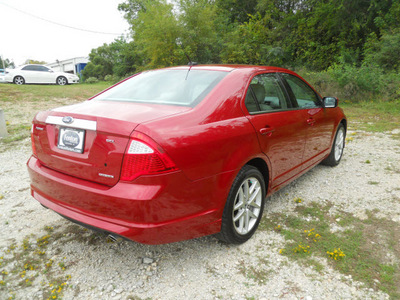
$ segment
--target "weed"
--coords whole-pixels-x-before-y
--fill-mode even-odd
[[[377,185],[380,183],[376,181],[368,181],[368,184],[373,185]]]
[[[302,199],[298,197],[296,197],[293,201],[297,204],[299,204],[303,202],[303,199]]]
[[[240,264],[239,268],[239,272],[247,278],[251,279],[257,283],[257,284],[262,285],[266,283],[268,279],[268,277],[271,273],[273,271],[263,268],[264,264],[260,263],[256,269],[254,266],[248,266],[243,262],[245,261],[241,261]]]
[[[19,246],[14,243],[7,247],[5,255],[0,256],[0,293],[8,292],[11,295],[10,298],[15,297],[15,292],[22,287],[28,287],[34,284],[38,284],[38,278],[46,278],[42,283],[42,290],[44,299],[61,299],[63,291],[66,288],[71,277],[70,275],[60,275],[59,270],[63,270],[67,269],[65,256],[62,261],[58,261],[58,268],[54,266],[54,261],[46,256],[46,250],[49,243],[54,238],[49,234],[40,237],[35,240],[34,236],[26,236]],[[45,230],[51,234],[53,228],[46,226]]]
[[[400,240],[400,225],[390,220],[375,218],[376,211],[367,211],[367,219],[361,220],[346,212],[341,212],[333,217],[329,212],[333,204],[321,205],[314,202],[307,206],[296,206],[295,211],[297,215],[272,214],[273,221],[263,219],[260,224],[263,230],[273,230],[283,236],[286,241],[285,246],[279,250],[279,253],[302,264],[314,267],[319,273],[324,267],[314,259],[317,257],[324,258],[329,265],[344,274],[351,275],[354,279],[365,283],[369,287],[388,293],[391,298],[400,298],[400,288],[397,284],[400,280],[400,273],[399,266],[387,258],[395,256],[396,260],[400,260],[400,245],[394,241]],[[331,232],[331,223],[344,227],[343,230]],[[285,224],[279,228],[278,224]]]
[[[321,237],[321,235],[315,232],[314,228],[313,228],[309,230],[304,230],[304,233],[306,237],[309,241],[318,242]]]
[[[302,254],[307,253],[305,254],[310,253],[310,246],[308,245],[305,246],[301,244],[298,245],[291,250],[295,253]]]
[[[343,251],[340,248],[336,249],[336,248],[332,251],[327,251],[327,253],[329,256],[331,258],[335,260],[341,259],[346,256]]]

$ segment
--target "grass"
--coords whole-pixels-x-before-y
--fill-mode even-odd
[[[79,84],[63,86],[53,85],[24,85],[4,84],[0,84],[0,103],[9,102],[15,103],[28,101],[50,101],[55,98],[65,98],[79,100],[83,101],[103,90],[110,86],[110,83],[106,82],[100,82],[93,84]]]
[[[400,260],[400,246],[397,242],[400,238],[400,225],[390,220],[376,218],[373,212],[368,212],[368,219],[361,220],[345,212],[340,212],[339,216],[332,216],[329,212],[332,205],[323,206],[313,202],[310,206],[296,205],[295,215],[274,214],[267,218],[263,218],[260,226],[260,230],[273,230],[283,236],[286,241],[284,248],[280,250],[280,254],[307,266],[313,266],[315,270],[319,272],[323,270],[323,265],[318,261],[321,259],[341,273],[347,275],[351,275],[354,279],[365,283],[366,287],[385,292],[393,299],[400,298],[400,287],[398,283],[400,279],[399,263],[392,262]],[[336,227],[340,230],[333,231],[331,227]],[[388,257],[395,257],[394,261]]]
[[[51,109],[57,107],[83,101],[89,98],[110,86],[110,83],[102,82],[94,84],[81,84],[64,86],[50,85],[26,85],[0,84],[0,108],[4,111],[6,122],[8,136],[0,139],[0,144],[14,144],[29,137],[32,119],[38,111]]]
[[[52,235],[54,228],[47,226],[43,229],[48,233],[37,238],[34,235],[25,237],[23,241],[20,245],[14,244],[9,245],[5,252],[0,254],[0,293],[4,295],[8,295],[10,299],[14,299],[17,290],[27,287],[40,284],[43,297],[43,299],[62,299],[63,291],[68,287],[71,276],[66,273],[67,266],[64,258],[57,258],[57,261],[50,259],[46,251],[49,244],[53,243],[58,238]]]
[[[268,279],[272,273],[272,270],[265,268],[268,264],[267,260],[261,259],[259,257],[259,263],[257,267],[257,268],[253,266],[248,266],[242,259],[240,262],[239,269],[239,273],[240,273],[247,278],[251,279],[257,283],[259,285],[263,285],[268,282]]]
[[[77,225],[73,224],[60,231],[60,226],[46,226],[42,229],[45,233],[39,236],[32,235],[26,236],[20,244],[12,243],[5,249],[0,249],[0,295],[8,295],[9,299],[13,299],[22,292],[20,291],[33,286],[39,287],[42,294],[41,299],[62,299],[65,289],[70,289],[75,293],[79,287],[71,285],[71,275],[68,274],[69,268],[76,263],[71,257],[62,257],[60,248],[55,248],[54,244],[63,244],[73,241],[83,242],[91,245],[95,240],[99,241],[99,236],[95,233],[88,230]]]
[[[381,132],[390,131],[400,128],[400,101],[390,102],[369,102],[349,103],[341,100],[340,105],[343,109],[348,119],[349,124],[363,130],[371,132]]]

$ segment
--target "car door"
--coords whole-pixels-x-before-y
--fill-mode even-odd
[[[26,83],[36,83],[36,81],[37,73],[38,73],[35,65],[27,65],[21,69],[21,74],[24,78]]]
[[[331,110],[324,108],[320,97],[307,83],[298,77],[287,73],[280,73],[280,75],[284,81],[284,83],[287,87],[290,97],[296,101],[299,110],[303,115],[303,117],[308,127],[303,159],[303,170],[318,163],[329,153],[330,149],[332,135],[334,128],[335,120]]]
[[[56,83],[56,80],[55,75],[52,69],[50,69],[44,66],[38,66],[38,80],[40,80],[40,83]]]
[[[295,108],[288,95],[284,89],[276,73],[264,73],[253,77],[247,91],[245,101],[245,106],[249,114],[247,116],[256,131],[260,146],[263,152],[268,158],[270,162],[271,188],[276,189],[280,185],[284,183],[301,171],[301,165],[303,158],[307,127],[304,118],[303,112]]]

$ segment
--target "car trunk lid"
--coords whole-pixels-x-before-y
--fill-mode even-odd
[[[118,182],[120,175],[123,158],[132,131],[141,123],[179,113],[191,109],[187,107],[154,105],[101,101],[87,101],[79,104],[59,108],[49,112],[38,113],[33,123],[32,132],[33,141],[39,161],[48,168],[79,178],[111,186]]]

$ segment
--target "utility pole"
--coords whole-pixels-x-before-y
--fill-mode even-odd
[[[3,59],[1,55],[0,58],[2,62],[3,70],[5,70],[4,60]]]
[[[1,108],[0,109],[0,138],[5,137],[8,135],[6,127],[5,117],[3,112]],[[2,64],[4,72],[5,72],[5,68],[4,61],[1,55],[0,57]]]

